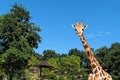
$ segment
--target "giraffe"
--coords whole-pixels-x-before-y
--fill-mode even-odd
[[[73,24],[72,26],[75,30],[78,37],[80,37],[80,39],[82,43],[86,53],[87,59],[88,57],[89,65],[90,63],[92,73],[90,75],[89,73],[88,80],[112,80],[111,74],[110,76],[105,70],[103,70],[101,66],[97,60],[94,56],[93,52],[89,46],[84,36],[83,32],[87,27],[89,25],[83,25],[83,22],[79,23],[77,22],[79,21],[76,21],[76,25]]]

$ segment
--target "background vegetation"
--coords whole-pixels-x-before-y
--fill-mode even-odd
[[[43,61],[45,61],[48,63],[53,67],[49,68],[43,68],[42,77],[43,78],[47,80],[87,80],[87,77],[90,72],[90,67],[87,61],[86,57],[85,52],[77,49],[76,48],[69,50],[69,52],[64,54],[58,53],[53,50],[44,50],[42,55],[35,53],[34,48],[36,48],[38,47],[38,43],[41,42],[41,38],[38,32],[41,31],[40,27],[35,25],[35,23],[31,22],[30,21],[31,17],[29,11],[28,11],[20,4],[14,4],[10,10],[10,12],[6,14],[0,16],[0,80],[37,80],[41,77],[39,75],[40,73],[39,68],[35,66],[38,65]],[[108,48],[105,46],[102,47],[96,50],[93,49],[96,57],[99,61],[100,63],[107,72],[112,75],[113,79],[114,80],[120,80],[120,66],[119,68],[120,60],[120,43],[114,43]]]

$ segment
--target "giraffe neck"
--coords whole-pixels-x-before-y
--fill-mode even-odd
[[[89,61],[91,68],[93,73],[98,73],[101,69],[102,68],[97,60],[94,56],[93,52],[89,46],[84,36],[85,35],[80,35],[82,36],[79,36],[82,42],[84,48],[86,52],[87,57]]]

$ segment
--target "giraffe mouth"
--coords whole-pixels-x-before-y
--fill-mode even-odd
[[[81,34],[82,33],[77,31],[76,30],[77,34]]]

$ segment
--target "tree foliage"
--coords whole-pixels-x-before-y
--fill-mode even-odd
[[[47,71],[44,72],[44,75],[45,73],[48,79],[52,79],[57,80],[55,79],[60,80],[74,80],[81,79],[81,80],[86,78],[83,77],[87,76],[81,73],[86,70],[82,68],[80,64],[81,61],[80,60],[79,56],[72,55],[72,56],[63,57],[59,58],[52,58],[48,59],[48,63],[51,65],[52,65],[53,68],[49,70],[49,75]]]
[[[98,58],[101,64],[106,71],[112,75],[113,79],[114,80],[119,80],[120,78],[120,66],[119,68],[120,60],[120,43],[113,43],[110,48],[105,47],[99,48],[101,49],[96,50],[96,55]]]
[[[36,26],[35,25],[35,24],[30,22],[31,16],[30,18],[29,12],[30,11],[28,11],[20,4],[14,4],[12,8],[8,14],[3,15],[0,21],[1,26],[0,27],[1,32],[0,33],[0,40],[1,40],[0,44],[4,51],[8,49],[9,49],[11,43],[15,44],[13,43],[17,42],[16,43],[21,40],[21,38],[27,39],[26,40],[27,42],[31,48],[37,48],[38,46],[38,42],[42,41],[41,40],[40,36],[37,33],[37,31],[40,31],[40,28]],[[16,44],[15,46],[18,46],[16,47],[20,46]],[[24,43],[21,44],[24,45]],[[22,49],[22,46],[21,47]]]
[[[38,47],[38,43],[41,42],[41,38],[38,34],[38,31],[41,31],[41,29],[33,23],[31,21],[30,23],[31,15],[30,17],[30,12],[25,9],[21,4],[14,4],[10,10],[10,12],[6,14],[0,16],[0,65],[1,63],[0,67],[2,71],[6,73],[4,74],[7,75],[9,80],[12,80],[18,73],[20,76],[20,72],[22,75],[22,73],[30,61],[27,60],[32,59],[34,58],[31,58],[31,55],[34,54],[34,48],[36,48]]]
[[[9,75],[8,78],[9,79],[11,80],[14,75],[15,77],[18,73],[20,77],[21,73],[22,74],[25,68],[28,63],[27,58],[24,53],[19,50],[18,50],[14,48],[9,48],[11,49],[8,49],[5,53],[1,55],[1,65],[0,63],[1,67],[5,73],[5,74]]]
[[[44,50],[43,53],[43,59],[44,61],[49,59],[50,58],[58,58],[60,56],[53,50]]]
[[[69,56],[76,55],[74,56],[79,56],[81,60],[80,65],[81,63],[81,66],[88,68],[88,64],[87,61],[88,63],[86,55],[87,54],[83,51],[81,51],[76,48],[69,50],[68,54]]]

